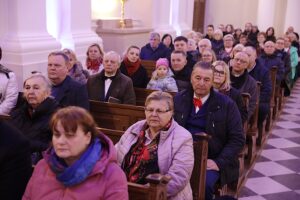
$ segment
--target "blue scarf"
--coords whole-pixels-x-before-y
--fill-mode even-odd
[[[92,171],[95,165],[99,159],[100,159],[101,155],[102,146],[100,141],[97,137],[89,146],[86,150],[77,161],[70,166],[67,165],[64,160],[58,157],[55,152],[53,148],[48,149],[44,157],[46,161],[49,165],[52,170],[56,175],[56,179],[62,183],[67,187],[73,186],[80,183],[84,181]]]

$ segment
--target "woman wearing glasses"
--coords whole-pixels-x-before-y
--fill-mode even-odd
[[[213,68],[213,85],[214,89],[230,97],[237,105],[239,109],[243,123],[247,121],[248,115],[248,113],[246,105],[244,105],[240,92],[236,89],[230,86],[230,73],[228,65],[223,61],[217,61],[212,64]]]
[[[146,119],[138,122],[131,126],[124,134],[116,145],[117,153],[117,160],[126,174],[128,181],[141,184],[145,184],[145,177],[150,174],[157,173],[165,175],[169,175],[171,179],[167,186],[167,193],[168,199],[192,199],[192,192],[190,184],[190,178],[193,168],[194,163],[193,142],[191,134],[184,128],[177,124],[173,118],[173,109],[174,111],[173,99],[171,95],[165,92],[155,91],[148,96],[145,103],[145,111]]]

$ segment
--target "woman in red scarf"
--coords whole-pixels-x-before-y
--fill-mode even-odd
[[[88,47],[87,53],[86,66],[88,70],[90,75],[97,74],[95,73],[100,73],[103,69],[103,65],[102,65],[104,53],[103,49],[98,44],[94,43]]]
[[[132,79],[133,85],[135,87],[142,88],[146,88],[147,84],[148,84],[149,80],[146,69],[141,65],[141,61],[139,57],[140,53],[140,48],[136,46],[130,46],[127,50],[120,67],[121,72]]]

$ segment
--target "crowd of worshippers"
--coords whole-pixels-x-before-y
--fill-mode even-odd
[[[254,113],[257,98],[259,94],[259,122],[263,122],[269,114],[272,85],[269,72],[273,66],[277,66],[276,84],[284,89],[284,94],[288,96],[293,85],[299,75],[299,36],[290,26],[284,36],[276,36],[273,26],[263,32],[250,23],[246,23],[244,31],[231,25],[220,25],[217,30],[211,25],[206,26],[206,35],[192,31],[185,36],[178,36],[173,39],[169,33],[162,36],[155,32],[150,33],[149,42],[141,48],[133,45],[129,47],[122,56],[114,51],[104,52],[103,47],[98,44],[93,44],[88,47],[85,65],[78,61],[74,52],[70,49],[48,53],[47,76],[39,72],[34,72],[23,82],[23,90],[20,96],[16,75],[8,66],[0,65],[0,115],[11,115],[8,122],[0,121],[0,199],[59,199],[65,197],[80,199],[128,199],[127,181],[144,184],[146,176],[153,173],[160,173],[172,177],[167,186],[168,199],[192,199],[190,180],[194,162],[193,141],[195,133],[205,132],[212,136],[209,142],[205,197],[212,200],[216,183],[223,185],[238,180],[238,155],[245,142],[242,124],[248,121]],[[118,143],[114,146],[109,138],[97,130],[97,126],[89,111],[89,100],[136,105],[135,87],[157,90],[148,96],[145,102],[145,119],[134,124],[126,131]],[[156,62],[155,69],[150,79],[146,70],[142,65],[142,60],[152,60]],[[243,102],[241,93],[250,93],[250,99],[248,107]],[[261,88],[258,94],[256,81],[261,82]],[[174,99],[168,92],[176,92]],[[0,47],[0,60],[3,53]]]

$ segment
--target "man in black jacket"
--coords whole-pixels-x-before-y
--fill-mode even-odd
[[[30,151],[29,144],[25,137],[16,129],[1,120],[0,121],[0,199],[11,200],[21,199],[32,172]]]
[[[206,189],[205,194],[207,200],[212,199],[216,182],[220,180],[221,185],[233,182],[237,180],[239,176],[239,171],[238,154],[242,149],[245,142],[240,114],[236,104],[228,97],[215,91],[212,89],[213,77],[213,72],[209,63],[199,62],[194,67],[191,77],[191,81],[192,87],[177,94],[174,98],[174,107],[175,105],[174,119],[182,126],[183,126],[193,134],[201,132],[205,132],[212,136],[208,145],[208,155],[206,179]]]

